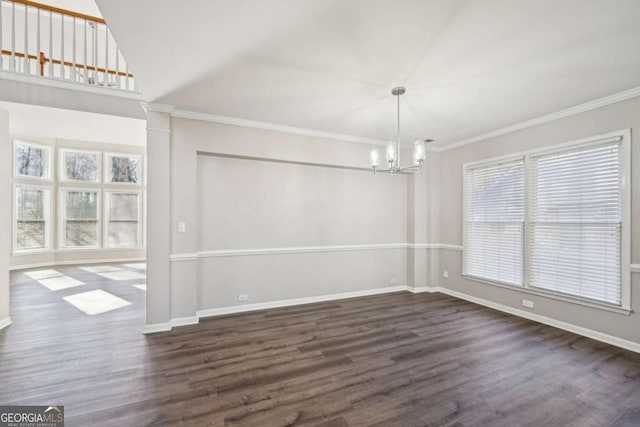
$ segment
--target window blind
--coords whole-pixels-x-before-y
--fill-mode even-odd
[[[622,151],[619,139],[580,148],[572,148],[547,154],[531,155],[528,170],[528,253],[526,266],[529,286],[613,304],[621,305],[621,258],[623,181]]]
[[[524,217],[524,158],[475,167],[465,167],[465,203],[464,270],[466,274],[515,285],[523,285]]]

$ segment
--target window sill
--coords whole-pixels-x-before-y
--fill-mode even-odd
[[[529,288],[518,285],[511,285],[490,280],[463,273],[460,277],[473,281],[494,286],[524,293],[543,297],[558,300],[565,302],[602,310],[627,315],[629,315],[634,311],[629,308],[602,303],[595,302],[575,297],[569,297],[555,292]]]

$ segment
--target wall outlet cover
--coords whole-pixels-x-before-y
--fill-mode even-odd
[[[248,295],[246,294],[239,294],[238,297],[238,301],[242,302],[243,301],[247,301],[248,299]]]

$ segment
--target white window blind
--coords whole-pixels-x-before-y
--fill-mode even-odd
[[[125,192],[105,192],[106,208],[106,227],[105,242],[107,247],[138,247],[140,244],[140,231],[139,227],[140,219],[140,197],[139,193]]]
[[[50,190],[46,188],[39,188],[16,186],[15,206],[16,210],[15,218],[16,222],[15,227],[15,240],[14,247],[16,251],[46,249],[49,247],[49,210]]]
[[[479,166],[465,167],[465,200],[464,273],[470,275],[514,285],[523,285],[524,215],[524,158]]]
[[[62,247],[100,247],[99,232],[100,228],[99,211],[99,200],[100,192],[92,190],[70,190],[64,189],[62,192],[62,201],[63,205],[62,214]]]
[[[617,305],[621,305],[621,260],[623,181],[622,153],[620,137],[614,141],[538,155],[531,155],[528,172],[529,220],[527,245],[528,254],[526,266],[529,286]]]

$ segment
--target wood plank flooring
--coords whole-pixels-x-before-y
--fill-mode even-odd
[[[143,336],[144,293],[126,284],[91,283],[93,287],[109,286],[109,291],[134,303],[130,306],[97,316],[86,316],[62,300],[63,291],[52,292],[19,273],[12,274],[12,326],[0,332],[0,404],[63,404],[68,426],[141,426],[145,425],[278,426],[308,425],[329,426],[640,426],[640,355],[612,346],[443,295],[398,293],[219,317],[166,333]],[[59,270],[80,279],[89,277],[73,266]]]

